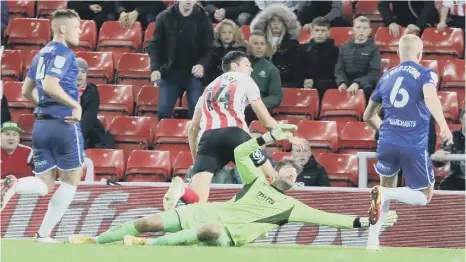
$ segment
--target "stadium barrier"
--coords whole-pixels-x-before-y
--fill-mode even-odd
[[[376,158],[376,153],[374,152],[359,152],[357,153],[358,161],[358,187],[361,188],[367,188],[368,180],[368,171],[367,160],[370,159]],[[449,155],[438,157],[433,156],[432,155],[431,160],[446,161],[465,161],[466,159],[466,155],[464,154],[449,154]],[[435,182],[439,182],[441,181],[437,181]]]
[[[72,204],[61,221],[51,234],[58,239],[62,239],[71,234],[97,235],[111,227],[139,217],[160,212],[162,208],[162,198],[167,189],[168,183],[124,183],[120,186],[112,186],[101,183],[85,183],[78,187],[77,193]],[[425,207],[416,207],[395,203],[391,204],[391,209],[396,210],[399,216],[398,222],[394,226],[382,229],[381,244],[387,246],[425,247],[448,248],[465,248],[465,213],[464,206],[465,196],[464,192],[448,192],[436,191],[431,203]],[[297,244],[308,245],[329,245],[364,246],[367,240],[368,229],[338,229],[325,226],[304,225],[299,223],[290,223],[270,232],[266,239],[257,239],[257,243]],[[366,216],[369,207],[370,199],[369,189],[347,188],[304,188],[289,191],[289,195],[294,197],[313,207],[327,211],[351,215]],[[47,196],[42,198],[31,196],[15,196],[1,214],[1,237],[6,238],[24,238],[33,237],[43,219],[51,193]],[[211,194],[211,201],[228,201],[240,190],[240,185],[214,185]],[[154,234],[147,234],[144,236],[154,236]]]

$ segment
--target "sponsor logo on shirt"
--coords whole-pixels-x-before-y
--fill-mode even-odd
[[[267,203],[271,205],[273,205],[275,202],[275,200],[274,200],[263,193],[263,192],[260,191],[256,193],[256,198],[260,201],[266,202]]]
[[[258,75],[265,78],[266,76],[266,75],[265,71],[261,71]]]

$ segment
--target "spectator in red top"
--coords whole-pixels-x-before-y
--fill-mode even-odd
[[[466,0],[443,0],[442,5],[439,12],[440,21],[436,28],[440,31],[444,31],[446,27],[460,28],[465,30],[465,16]]]
[[[19,178],[33,175],[32,174],[32,148],[19,144],[20,138],[20,134],[21,130],[16,123],[12,122],[5,122],[1,128],[1,145],[2,149],[1,160],[1,178],[4,179],[8,175],[13,175]]]

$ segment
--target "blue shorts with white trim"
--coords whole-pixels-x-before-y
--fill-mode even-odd
[[[85,159],[83,136],[79,123],[75,124],[69,124],[60,119],[48,119],[44,120],[36,119],[32,133],[32,141],[34,168],[33,172],[36,174],[40,174],[51,170],[55,168],[65,171],[69,171],[81,167]]]

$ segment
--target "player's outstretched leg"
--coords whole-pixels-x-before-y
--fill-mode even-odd
[[[17,179],[12,175],[7,176],[1,183],[1,210],[3,210],[9,201],[16,193],[21,194],[32,194],[36,195],[43,196],[47,195],[53,188],[54,179],[50,181],[49,180],[48,176],[52,176],[51,174],[49,175],[45,175],[43,179],[38,177],[33,177],[33,176]]]

